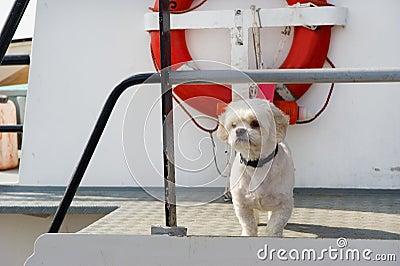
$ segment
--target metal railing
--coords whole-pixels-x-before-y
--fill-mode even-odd
[[[102,110],[94,128],[76,169],[75,170],[61,202],[57,210],[49,230],[49,233],[56,233],[58,232],[75,195],[94,152],[114,107],[122,93],[128,88],[145,82],[150,83],[160,82],[160,75],[148,74],[139,74],[131,77],[125,80],[115,87],[108,98]],[[148,79],[153,77],[153,79]]]
[[[161,73],[148,73],[135,75],[126,79],[113,89],[106,102],[101,112],[78,164],[67,188],[49,230],[49,234],[58,232],[87,168],[114,107],[124,91],[129,88],[143,83],[150,84],[160,83],[162,88],[162,117],[165,118],[172,113],[172,94],[163,92],[171,91],[171,85],[185,83],[199,84],[210,83],[224,83],[228,84],[239,83],[249,83],[249,80],[256,83],[326,83],[383,82],[400,82],[400,68],[358,69],[287,69],[250,71],[220,70],[186,71],[170,71],[168,67],[172,64],[170,59],[169,18],[169,0],[160,0],[160,47],[163,60]],[[172,135],[173,129],[173,121],[168,119],[163,125],[164,169],[166,203],[165,207],[166,221],[167,226],[176,227],[175,191],[174,186],[174,164],[167,159],[171,157],[173,143]],[[11,27],[12,29],[3,29],[0,39],[0,58],[2,62],[5,55],[1,53],[11,40],[10,33],[15,30],[29,0],[17,0],[14,6],[17,19],[10,19],[13,23],[6,23],[5,27]],[[20,129],[16,126],[0,126],[0,132],[14,131]]]
[[[226,83],[248,83],[250,79],[258,83],[272,83],[276,82],[293,83],[303,83],[318,82],[322,83],[341,82],[345,83],[358,82],[400,82],[400,68],[392,68],[388,69],[377,70],[359,69],[316,69],[306,70],[302,69],[246,71],[241,72],[233,70],[199,71],[168,71],[170,85],[184,82],[196,84],[201,84],[213,82]],[[72,178],[61,203],[49,232],[53,233],[58,232],[62,222],[76,191],[77,190],[92,156],[103,131],[111,114],[112,110],[121,94],[130,87],[144,83],[148,84],[161,83],[162,75],[155,73],[148,73],[133,76],[125,80],[114,89],[110,95],[98,119],[95,127],[79,163]],[[166,117],[168,113],[164,108],[162,115]],[[166,219],[170,218],[166,212]],[[177,226],[171,224],[166,226]]]
[[[194,84],[207,83],[218,83],[222,84],[241,83],[247,83],[251,82],[258,83],[283,83],[287,84],[291,83],[295,84],[300,83],[359,83],[382,82],[400,82],[400,67],[393,67],[389,68],[345,68],[323,69],[277,69],[255,70],[248,71],[226,70],[212,70],[190,71],[176,71],[169,74],[170,84],[190,83]]]
[[[29,65],[30,63],[30,56],[28,55],[5,55],[2,61],[1,60],[1,65],[5,66],[16,65]]]
[[[0,63],[2,63],[5,54],[19,25],[19,24],[24,13],[29,2],[29,0],[16,0],[2,29],[0,36]]]
[[[30,64],[30,59],[29,55],[12,55],[4,56],[10,44],[23,15],[30,0],[16,0],[7,18],[0,34],[0,65],[26,65]],[[23,132],[23,125],[0,125],[0,132]]]

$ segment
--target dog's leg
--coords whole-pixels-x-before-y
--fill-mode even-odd
[[[267,214],[267,224],[271,218],[271,216],[272,212],[270,211],[268,211]]]
[[[289,219],[291,215],[293,208],[293,203],[291,203],[284,206],[283,206],[271,212],[271,216],[268,222],[266,230],[266,235],[270,237],[282,237],[283,233],[283,230]]]
[[[242,236],[257,236],[258,230],[257,224],[254,213],[253,209],[247,208],[240,206],[235,206],[235,212],[240,224],[241,224],[242,228]]]
[[[226,186],[224,194],[224,201],[231,201],[232,199],[232,197],[230,189],[230,170],[227,174]]]
[[[231,165],[231,156],[230,147],[227,143],[226,146],[226,152],[227,150],[226,159],[226,181],[226,185],[224,195],[224,201],[232,201],[231,189],[230,185]]]

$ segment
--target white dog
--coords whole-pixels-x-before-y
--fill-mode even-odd
[[[282,237],[283,229],[291,215],[293,206],[294,167],[291,155],[287,145],[283,142],[290,119],[269,101],[258,99],[249,99],[251,100],[233,102],[228,105],[225,112],[219,118],[220,123],[217,133],[218,137],[232,146],[237,152],[231,169],[230,182],[232,199],[236,215],[242,227],[242,236],[257,236],[258,227],[258,211],[269,212],[269,220],[267,226],[267,236]]]

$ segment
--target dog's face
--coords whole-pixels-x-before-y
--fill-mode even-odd
[[[225,112],[219,118],[220,124],[218,128],[217,134],[220,139],[227,142],[236,150],[246,157],[251,160],[258,159],[269,150],[274,148],[277,143],[281,142],[285,137],[287,127],[289,123],[288,117],[272,104],[265,100],[257,99],[249,99],[251,100],[233,102],[228,105]]]

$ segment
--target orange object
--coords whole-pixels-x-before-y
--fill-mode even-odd
[[[328,51],[329,49],[331,33],[331,26],[321,26],[314,30],[303,27],[294,27],[294,34],[292,46],[285,60],[279,68],[282,69],[292,69],[297,68],[301,69],[312,68],[321,68],[324,64],[326,60]],[[293,95],[298,99],[309,89],[312,84],[286,84],[286,85]],[[297,3],[302,4],[312,2],[318,5],[329,5],[326,0],[316,0],[312,1],[308,0],[287,0],[288,5],[293,5]],[[279,99],[279,95],[275,95],[275,99]]]
[[[298,119],[299,115],[299,108],[296,102],[280,101],[274,101],[275,106],[282,110],[285,114],[289,115],[290,119],[290,124],[295,124]]]
[[[18,165],[18,146],[17,133],[0,133],[0,170],[6,170],[16,168]],[[17,121],[16,120],[16,108],[13,102],[8,100],[8,96],[0,96],[0,125],[15,125]]]
[[[279,68],[282,69],[299,68],[303,69],[312,68],[321,68],[326,60],[327,54],[329,48],[331,33],[331,26],[321,26],[314,30],[299,26],[294,28],[294,36],[292,45],[287,57]],[[218,112],[217,107],[217,103],[228,103],[232,101],[232,94],[230,86],[213,84],[193,85],[182,84],[174,88],[174,92],[178,97],[197,110],[209,116],[216,117]],[[176,70],[187,62],[192,60],[186,41],[185,30],[171,30],[171,62]],[[159,70],[161,66],[160,55],[160,46],[159,31],[150,31],[151,45],[151,52],[155,66]],[[192,10],[191,6],[195,0],[177,0],[170,1],[172,13],[180,13]],[[286,86],[294,97],[298,99],[308,90],[311,84],[287,84]],[[292,5],[298,3],[306,3],[311,2],[317,5],[329,5],[326,0],[287,0],[288,5]],[[282,100],[276,92],[273,101]],[[156,0],[153,11],[158,11],[158,0]],[[293,106],[291,103],[284,106]],[[285,104],[278,104],[282,106]]]

